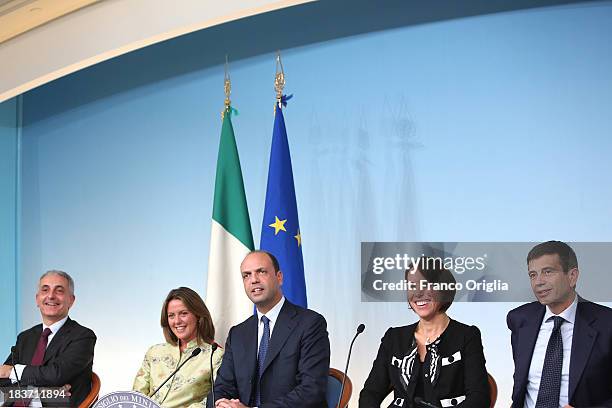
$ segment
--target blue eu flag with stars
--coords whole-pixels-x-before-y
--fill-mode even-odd
[[[283,96],[280,103],[276,106],[265,205],[262,227],[260,248],[273,254],[278,259],[283,276],[283,294],[289,301],[303,307],[307,307],[306,287],[305,282],[300,230],[290,152],[282,109],[282,105],[286,105],[287,96]]]

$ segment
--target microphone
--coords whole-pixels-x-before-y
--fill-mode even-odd
[[[420,397],[415,397],[414,400],[415,403],[420,406],[426,408],[439,408],[439,406],[432,403],[428,402],[424,400]]]
[[[19,376],[17,370],[16,371],[15,354],[17,353],[17,349],[16,346],[12,346],[11,349],[11,362],[16,379],[18,390],[21,391],[21,386]],[[23,405],[26,401],[26,400],[22,398],[20,400]],[[28,405],[30,404],[25,404]]]
[[[213,341],[212,345],[210,360],[210,372],[211,382],[212,402],[213,402],[212,406],[214,406],[216,401],[215,399],[214,380],[213,360],[213,356],[215,351],[219,347],[217,343]]]
[[[348,370],[351,354],[353,345],[358,335],[362,333],[365,329],[365,324],[361,323],[357,328],[356,334],[354,336],[352,340],[350,345],[344,373],[341,387],[340,394],[337,405],[337,408],[343,408],[345,407],[340,407],[340,403],[341,401],[344,388]]]
[[[197,347],[199,348],[194,349],[190,356],[182,363],[176,369],[166,380],[148,397],[151,398],[160,390],[162,386],[176,374],[180,369],[185,364],[191,359],[201,353],[201,348]]]
[[[16,380],[18,387],[21,387],[20,381],[15,365],[15,355],[17,351],[17,347],[13,346],[11,348],[11,361],[13,368],[13,370],[15,374]]]

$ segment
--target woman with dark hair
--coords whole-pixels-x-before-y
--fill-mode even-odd
[[[141,367],[134,380],[133,389],[149,396],[164,382],[178,366],[191,356],[192,352],[199,346],[201,352],[184,365],[179,372],[158,391],[153,398],[160,406],[167,408],[184,407],[193,408],[206,406],[206,397],[211,389],[210,360],[215,331],[210,313],[200,296],[190,288],[182,287],[170,291],[162,307],[161,324],[166,342],[149,347]],[[222,360],[223,350],[218,347],[213,356],[213,367],[216,374]]]
[[[446,312],[454,300],[456,282],[451,272],[443,267],[441,258],[422,257],[416,264],[406,271],[409,307],[417,314],[420,320],[412,325],[388,329],[383,338],[371,371],[360,394],[359,408],[379,407],[390,392],[394,392],[393,401],[390,407],[406,407],[425,408],[435,406],[444,408],[457,406],[474,408],[488,408],[490,404],[488,381],[480,332],[477,327],[466,325],[451,319]]]

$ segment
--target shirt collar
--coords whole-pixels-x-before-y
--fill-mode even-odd
[[[56,322],[49,326],[46,326],[43,322],[43,332],[44,330],[44,329],[48,328],[50,329],[52,334],[53,334],[57,333],[66,322],[68,318],[68,316],[67,316],[62,319]]]
[[[184,353],[191,353],[198,345],[198,340],[196,335],[196,338],[188,342],[185,348]],[[179,341],[177,341],[177,343],[176,347],[179,348]]]
[[[544,318],[544,323],[550,318],[554,316],[560,316],[566,321],[574,324],[577,307],[578,299],[578,294],[574,294],[575,298],[569,307],[567,307],[564,311],[557,315],[556,315],[550,310],[549,306],[546,306],[546,310]]]
[[[285,298],[286,297],[282,296],[280,301],[270,310],[266,313],[265,312],[265,316],[272,322],[275,322],[285,301]],[[258,321],[259,322],[261,322],[261,318],[264,314],[260,313],[262,312],[257,311]]]

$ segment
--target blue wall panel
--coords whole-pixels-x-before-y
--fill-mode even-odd
[[[18,106],[19,98],[15,98],[0,104],[0,280],[1,284],[0,307],[1,312],[0,333],[0,357],[4,362],[4,357],[10,350],[10,346],[15,343],[15,338],[18,328],[18,285],[17,264],[18,176]]]

